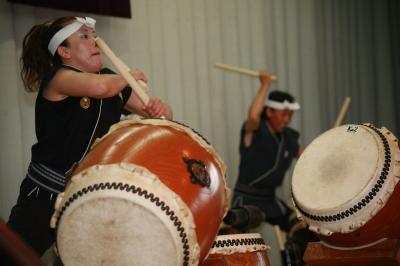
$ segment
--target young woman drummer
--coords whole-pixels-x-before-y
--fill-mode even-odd
[[[17,204],[12,208],[8,224],[19,235],[41,256],[54,242],[54,233],[49,227],[51,215],[54,211],[54,202],[58,194],[65,189],[67,172],[85,156],[94,140],[104,135],[111,125],[119,121],[123,109],[151,118],[164,117],[172,120],[172,112],[169,106],[158,99],[151,96],[147,105],[143,104],[127,84],[124,78],[103,67],[103,60],[95,41],[95,20],[89,18],[64,17],[34,26],[24,38],[21,62],[21,76],[27,91],[37,91],[35,110],[35,122],[37,141],[31,148],[32,156],[26,176],[21,185]],[[140,72],[130,72],[135,79],[146,81],[144,74]]]

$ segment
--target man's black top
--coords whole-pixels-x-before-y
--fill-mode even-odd
[[[290,166],[293,159],[297,157],[299,146],[298,141],[299,133],[291,128],[287,127],[281,133],[277,134],[272,132],[267,124],[266,120],[261,120],[259,127],[254,133],[251,145],[249,147],[245,147],[243,139],[245,131],[245,122],[241,130],[240,155],[240,160],[238,184],[244,185],[256,190],[273,189],[282,184],[285,173]]]

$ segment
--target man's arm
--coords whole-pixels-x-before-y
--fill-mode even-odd
[[[259,79],[261,83],[261,85],[248,110],[248,115],[245,127],[244,139],[244,143],[245,147],[249,147],[251,145],[254,132],[259,126],[262,111],[263,111],[265,99],[267,95],[268,90],[271,79],[271,73],[263,71],[260,71]]]

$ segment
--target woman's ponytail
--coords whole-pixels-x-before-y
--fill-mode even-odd
[[[62,63],[57,53],[54,56],[49,52],[47,47],[50,40],[60,29],[74,20],[74,17],[64,17],[53,21],[33,26],[24,38],[22,45],[22,54],[20,59],[21,71],[21,76],[26,90],[30,92],[37,91],[39,87],[42,78],[55,63]],[[65,43],[60,45],[66,45]]]

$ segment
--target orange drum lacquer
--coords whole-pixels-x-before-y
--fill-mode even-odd
[[[216,236],[223,217],[228,209],[228,190],[225,183],[225,165],[211,146],[200,135],[183,125],[171,121],[154,119],[123,121],[113,127],[109,133],[95,143],[90,151],[74,172],[71,184],[76,180],[90,179],[93,171],[100,176],[102,185],[91,183],[84,192],[104,187],[109,188],[114,193],[118,193],[118,190],[133,192],[141,186],[134,183],[141,178],[134,177],[128,182],[130,188],[119,181],[112,183],[118,177],[111,174],[102,175],[102,171],[110,166],[120,168],[136,168],[135,172],[145,171],[167,187],[163,192],[171,190],[169,197],[158,195],[157,191],[161,184],[155,184],[140,192],[143,200],[149,199],[148,204],[160,209],[158,216],[165,214],[167,223],[174,219],[171,223],[181,231],[175,232],[179,242],[184,246],[183,265],[194,265],[202,261],[211,247]],[[183,217],[188,217],[192,219],[189,226],[195,230],[194,240],[196,248],[188,246],[191,238],[188,230],[184,231],[180,225],[186,218],[177,219],[171,212],[168,205],[168,201],[182,201],[181,209],[189,209],[183,211]],[[71,205],[78,201],[80,196],[79,192],[75,192],[77,200],[73,201],[74,195],[68,196],[69,200],[65,198],[68,193],[68,185],[65,194],[56,207],[55,224],[59,225],[66,208],[66,202],[69,201]],[[159,247],[157,243],[146,243],[157,253],[163,251],[165,247]],[[110,180],[104,184],[104,175]],[[104,201],[100,197],[97,201]],[[152,228],[148,230],[157,230],[157,228]],[[165,236],[160,236],[161,241]],[[84,188],[78,188],[82,192]],[[147,223],[144,219],[141,223]],[[69,246],[74,244],[64,244]]]

